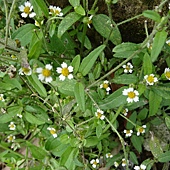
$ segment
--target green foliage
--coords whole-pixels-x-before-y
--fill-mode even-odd
[[[145,164],[147,170],[157,166],[165,168],[170,160],[169,138],[170,134],[170,118],[169,114],[170,92],[170,60],[169,25],[168,21],[170,14],[165,5],[168,0],[164,0],[155,10],[145,10],[139,15],[117,23],[113,20],[112,15],[117,16],[116,11],[112,14],[112,5],[122,6],[121,1],[113,0],[107,0],[103,6],[99,6],[100,2],[92,1],[69,0],[70,5],[61,9],[42,0],[30,0],[31,4],[17,1],[4,1],[0,12],[2,17],[0,31],[0,148],[0,159],[10,170],[29,169],[69,170],[96,169],[115,169],[116,161],[122,169],[122,158],[129,160],[130,169],[134,169],[133,165]],[[145,24],[146,37],[141,43],[129,42],[121,42],[124,36],[120,29],[132,20],[147,18],[155,25],[147,30],[147,24]],[[19,11],[23,8],[19,5],[24,5],[25,11]],[[106,9],[102,14],[101,10],[105,5]],[[31,17],[32,12],[36,13],[35,17]],[[164,9],[163,14],[157,11]],[[30,7],[25,8],[25,4]]]

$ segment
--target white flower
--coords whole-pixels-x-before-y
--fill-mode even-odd
[[[129,89],[124,89],[122,93],[124,93],[122,94],[128,96],[127,101],[128,103],[132,103],[134,100],[134,102],[138,102],[139,100],[139,96],[138,98],[139,93],[136,89],[135,91],[134,88],[127,88]]]
[[[7,137],[8,143],[13,142],[14,142],[15,138],[15,136],[11,135],[10,135]]]
[[[19,8],[22,13],[21,14],[22,17],[26,18],[28,15],[31,19],[32,18],[37,14],[34,12],[32,12],[33,8],[33,7],[29,1],[28,1],[24,3],[24,7],[22,4]]]
[[[91,165],[92,163],[92,167],[95,168],[97,167],[97,164],[99,164],[99,159],[94,160],[96,159],[92,159],[90,162]]]
[[[133,70],[133,66],[129,61],[127,64],[122,66],[124,69],[124,73],[132,73],[133,72],[132,68]]]
[[[10,130],[15,130],[16,128],[16,124],[15,126],[14,122],[10,122],[10,124],[8,126]]]
[[[54,128],[48,127],[47,130],[49,130],[51,134],[52,134],[55,139],[57,136],[56,130]]]
[[[105,117],[103,114],[105,113],[101,110],[99,109],[97,109],[97,112],[95,112],[96,117],[99,119],[103,120]]]
[[[152,44],[148,42],[147,45],[147,47],[150,51],[152,48]]]
[[[22,118],[22,114],[18,114],[16,115],[20,118]]]
[[[5,101],[4,96],[3,94],[0,94],[0,101],[4,101],[3,102]]]
[[[62,75],[59,76],[59,79],[62,81],[64,81],[67,76],[69,78],[67,79],[72,79],[73,77],[73,75],[69,73],[73,72],[73,67],[71,66],[67,66],[67,65],[64,61],[61,65],[61,67],[57,67],[57,68],[56,72]]]
[[[47,83],[50,83],[52,80],[51,74],[52,66],[53,65],[47,64],[46,63],[45,68],[41,68],[41,67],[36,69],[36,72],[39,73],[38,78],[39,80],[44,81]]]
[[[134,130],[124,130],[124,132],[126,135],[124,136],[129,137],[132,135],[133,131]]]
[[[106,158],[112,158],[114,156],[110,153],[107,153],[106,156]]]
[[[100,86],[100,88],[104,88],[106,91],[108,95],[110,93],[108,92],[112,89],[109,87],[109,81],[105,80]]]
[[[142,164],[139,166],[135,166],[134,169],[137,170],[145,170],[146,168],[146,166]]]
[[[123,116],[127,116],[128,112],[128,108],[126,108],[121,112],[125,115]]]
[[[149,74],[151,75],[145,75],[144,78],[148,86],[149,85],[154,85],[154,83],[158,81],[157,77],[154,76],[154,74]]]
[[[145,133],[146,125],[142,125],[144,126],[137,127],[137,136],[139,136],[142,132],[142,134]]]
[[[170,39],[166,41],[166,44],[170,46]]]
[[[89,28],[91,28],[90,24],[92,24],[92,21],[93,15],[92,15],[89,17],[88,18],[87,24]]]
[[[127,162],[128,163],[128,159],[126,162],[126,159],[124,157],[122,160],[122,165],[123,167],[126,166]]]
[[[165,69],[164,73],[166,78],[169,80],[170,80],[170,69],[169,68],[165,68]]]
[[[27,75],[28,76],[32,74],[32,68],[31,70],[30,66],[26,67],[23,67],[19,69],[19,75]]]
[[[117,168],[119,166],[118,162],[114,162],[114,166]]]
[[[49,8],[50,12],[48,13],[56,16],[63,16],[63,12],[62,14],[61,9],[62,8],[54,6],[50,5]]]

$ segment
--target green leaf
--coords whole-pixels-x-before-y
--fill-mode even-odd
[[[55,35],[56,27],[56,23],[51,23],[50,27],[49,32],[50,37],[53,37],[54,33]]]
[[[44,123],[46,122],[41,119],[36,117],[36,114],[35,116],[32,114],[28,112],[25,112],[24,115],[25,118],[29,123],[37,125],[46,124]]]
[[[161,100],[162,102],[162,97],[160,96],[156,93],[152,91],[150,91],[149,94],[149,116],[154,116],[157,112],[160,106]]]
[[[18,114],[21,114],[23,110],[23,107],[21,106],[11,106],[13,107],[9,107],[7,110],[7,113],[0,116],[0,123],[6,123],[11,121],[12,119],[13,121],[13,117]]]
[[[97,138],[95,137],[97,136],[91,136],[87,138],[85,143],[85,147],[90,147],[95,146],[99,143],[99,139]]]
[[[78,82],[78,84],[77,82],[74,88],[74,91],[75,97],[79,107],[82,111],[85,111],[85,98],[84,85],[82,83]]]
[[[79,70],[82,74],[83,76],[87,75],[93,66],[98,57],[103,50],[104,50],[105,46],[106,45],[101,45],[95,49],[89,54],[84,58],[80,66]]]
[[[102,69],[101,63],[97,63],[94,69],[93,74],[95,79],[98,79],[100,76]]]
[[[97,138],[101,138],[100,137],[102,134],[102,125],[100,124],[99,123],[96,127],[96,134]]]
[[[123,104],[125,104],[127,101],[126,102],[127,96],[124,96],[122,93],[122,91],[127,87],[122,87],[120,88],[113,93],[103,100],[104,101],[99,102],[99,106],[100,108],[105,110],[108,109],[116,108]]]
[[[81,15],[78,14],[74,12],[72,12],[70,13],[64,17],[64,18],[61,22],[58,27],[58,37],[61,38],[61,37],[73,24],[81,18]]]
[[[151,134],[151,138],[149,142],[149,146],[152,153],[155,158],[158,158],[161,153],[162,155],[163,151],[161,147],[159,139],[157,137],[156,138],[152,132]]]
[[[148,75],[152,73],[152,63],[150,55],[146,52],[143,58],[143,63],[144,75]]]
[[[76,74],[79,68],[80,64],[80,55],[76,55],[73,59],[71,64],[73,67],[74,68],[73,73]]]
[[[147,117],[148,113],[148,109],[147,108],[143,108],[139,113],[137,116],[137,117],[139,120],[143,120]]]
[[[150,10],[147,10],[143,11],[143,16],[151,19],[157,22],[160,22],[161,21],[161,17],[156,11]]]
[[[58,147],[61,143],[58,138],[54,138],[52,135],[46,142],[45,144],[45,148],[47,151],[51,151]]]
[[[80,0],[69,0],[69,3],[74,7],[81,5],[80,4]]]
[[[169,130],[170,128],[170,116],[166,116],[165,119],[166,126],[167,126]]]
[[[32,38],[33,32],[34,29],[36,28],[35,25],[31,24],[27,24],[25,25],[24,25],[19,28],[12,34],[12,38],[14,39],[18,39],[21,43],[21,46],[25,46],[29,44]]]
[[[91,43],[89,39],[85,34],[84,46],[85,46],[89,51],[92,47]],[[77,35],[78,40],[82,43],[83,33],[82,32],[78,32]]]
[[[74,9],[76,13],[81,15],[84,16],[85,16],[85,12],[84,8],[80,5],[79,6],[75,6]]]
[[[102,14],[98,14],[94,16],[93,15],[92,23],[97,32],[102,36],[109,39],[114,45],[117,45],[121,43],[121,35],[118,28],[113,26],[112,25],[112,24],[109,17],[106,15]]]
[[[169,162],[170,160],[170,151],[167,151],[164,153],[159,154],[158,159],[158,161],[164,163],[165,162]]]
[[[116,76],[113,78],[113,82],[117,84],[134,84],[138,82],[138,80],[137,76],[136,76],[133,74],[122,74],[124,75]]]
[[[163,46],[164,46],[167,36],[167,32],[163,30],[161,31],[156,33],[155,38],[154,37],[151,53],[151,58],[152,62],[156,61],[161,51]]]
[[[138,161],[136,156],[134,152],[130,152],[130,159],[134,164],[138,164]]]
[[[32,73],[29,77],[28,75],[27,78],[30,84],[34,89],[35,91],[36,89],[35,93],[36,92],[42,97],[47,97],[47,93],[46,90],[43,85],[38,79],[36,75]]]
[[[142,146],[143,140],[142,142],[142,138],[143,137],[134,135],[131,137],[131,141],[133,145],[140,154],[142,151]]]
[[[169,84],[166,84],[169,86],[158,86],[154,87],[153,85],[152,90],[152,91],[158,95],[165,99],[170,99],[170,91]]]

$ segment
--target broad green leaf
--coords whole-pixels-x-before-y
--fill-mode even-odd
[[[165,99],[170,99],[170,87],[169,86],[165,87],[167,86],[158,86],[154,87],[153,85],[152,90],[153,92]]]
[[[166,126],[167,126],[170,131],[170,116],[166,116],[165,119]]]
[[[76,84],[74,88],[74,91],[75,97],[79,107],[82,111],[85,111],[85,98],[84,85],[80,82],[76,83]]]
[[[97,138],[95,137],[97,136],[91,136],[87,138],[85,143],[85,147],[90,147],[95,146],[99,143],[99,139]]]
[[[131,141],[133,145],[140,154],[142,151],[142,147],[143,141],[141,136],[132,135],[134,136],[131,137]]]
[[[157,22],[160,22],[161,21],[161,17],[156,11],[150,10],[147,10],[143,11],[143,16],[153,20]]]
[[[11,121],[15,115],[20,114],[22,113],[23,109],[23,107],[21,106],[11,106],[13,107],[9,107],[7,110],[7,113],[4,114],[0,116],[0,123],[6,123]]]
[[[37,125],[46,124],[44,123],[46,122],[41,119],[36,117],[36,115],[34,115],[28,112],[25,112],[24,115],[25,118],[29,123]]]
[[[38,79],[36,75],[32,73],[29,77],[28,75],[27,78],[31,86],[34,88],[35,92],[36,92],[42,97],[47,97],[47,93],[46,90],[43,85]]]
[[[107,39],[107,38],[115,45],[117,45],[121,43],[121,35],[118,28],[113,26],[112,25],[112,24],[109,17],[106,15],[102,14],[98,14],[94,16],[93,15],[92,23],[97,32],[99,32],[99,34]]]
[[[70,13],[64,17],[64,18],[61,22],[58,27],[58,37],[61,38],[64,33],[77,21],[81,18],[81,15],[80,15],[75,12],[72,12]]]
[[[136,76],[133,74],[122,74],[124,75],[116,76],[113,78],[113,82],[117,84],[134,84],[138,82],[138,80],[137,76]]]
[[[131,122],[135,123],[136,122],[137,114],[135,110],[131,115],[130,114],[129,120],[131,120]],[[133,129],[134,125],[127,121],[126,128],[129,129]]]
[[[72,65],[74,69],[73,68],[73,73],[76,74],[79,68],[80,64],[80,55],[76,55],[73,59],[71,65]]]
[[[121,88],[117,90],[113,93],[107,97],[107,98],[100,102],[99,101],[99,106],[100,108],[105,110],[108,109],[116,108],[123,104],[125,104],[127,101],[126,102],[127,96],[124,96],[122,93],[122,91],[127,87],[121,87]]]
[[[45,149],[48,151],[52,151],[53,150],[61,144],[61,143],[58,138],[54,138],[52,135],[46,142],[45,145]]]
[[[149,116],[154,116],[157,112],[160,106],[161,100],[162,102],[162,97],[160,96],[156,93],[151,90],[149,93]]]
[[[92,47],[91,43],[88,37],[85,35],[84,46],[88,49],[90,50]],[[84,33],[80,32],[78,34],[77,32],[77,37],[80,42],[82,43],[83,34]]]
[[[12,89],[16,88],[20,90],[22,90],[22,87],[18,79],[16,78],[12,78],[12,80],[9,76],[5,76],[3,80],[4,84],[6,84],[6,85],[9,89],[9,86],[11,90]]]
[[[170,162],[170,151],[166,151],[165,153],[162,153],[158,155],[158,161],[163,163],[166,162]]]
[[[144,75],[148,75],[152,73],[152,63],[150,55],[146,52],[143,58],[143,63]]]
[[[100,124],[99,123],[96,127],[96,134],[97,138],[101,138],[100,137],[102,134],[102,125]]]
[[[51,82],[52,85],[62,93],[69,96],[74,96],[74,87],[76,83],[76,80],[72,79],[70,80],[66,78],[64,81],[59,80],[58,76],[56,79],[56,81]]]
[[[55,35],[56,27],[56,23],[51,23],[50,27],[49,32],[50,37],[53,37],[54,33]]]
[[[155,137],[153,133],[151,133],[151,137],[149,142],[149,146],[152,153],[155,158],[158,158],[161,153],[162,155],[163,151],[161,147],[159,139],[156,137]]]
[[[98,79],[100,76],[102,69],[101,63],[97,63],[94,69],[93,74],[95,79]]]
[[[155,37],[154,37],[151,53],[151,58],[152,62],[155,62],[157,59],[161,51],[163,46],[164,46],[167,36],[167,32],[164,30],[161,31],[156,33]]]
[[[100,54],[105,48],[105,45],[101,45],[95,49],[91,52],[90,53],[89,55],[84,58],[80,66],[79,70],[82,74],[83,76],[87,75],[93,66],[96,60]]]
[[[137,116],[137,117],[139,120],[143,120],[147,117],[148,113],[148,109],[147,108],[143,108],[139,113]]]
[[[128,106],[129,110],[133,110],[144,106],[144,105],[148,104],[148,100],[147,102],[146,98],[144,98],[140,97],[138,102],[134,102]]]
[[[80,0],[69,0],[69,3],[74,7],[81,5],[80,4]]]
[[[27,24],[25,25],[24,25],[19,28],[12,34],[12,38],[14,39],[18,39],[21,43],[21,46],[25,46],[29,44],[32,38],[33,32],[34,29],[36,28],[35,25],[31,24]]]
[[[84,8],[80,5],[79,6],[75,6],[74,9],[76,13],[81,15],[84,16],[85,16],[85,12]]]
[[[130,152],[130,159],[134,164],[138,164],[137,156],[136,156],[134,152]]]

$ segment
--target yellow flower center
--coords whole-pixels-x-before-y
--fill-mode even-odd
[[[61,72],[63,76],[67,77],[69,75],[69,71],[68,68],[63,68]]]
[[[130,92],[128,92],[128,97],[132,99],[135,98],[136,94],[132,91]]]
[[[0,95],[0,100],[4,100],[3,99]]]
[[[42,75],[45,77],[49,77],[51,75],[51,71],[48,69],[43,69],[42,71]]]
[[[10,124],[10,128],[15,128],[14,124]]]
[[[149,75],[147,79],[147,80],[149,83],[153,83],[154,81],[154,77],[150,75]]]
[[[170,46],[170,42],[168,43],[166,44]]]
[[[28,68],[22,68],[22,71],[26,74],[28,74],[30,71],[30,69]]]
[[[60,11],[56,10],[55,9],[55,14],[58,15],[60,14]]]
[[[55,129],[51,129],[50,132],[52,135],[56,134],[56,130]]]
[[[88,21],[88,24],[92,24],[92,20],[90,18]]]
[[[8,140],[12,141],[13,140],[13,136],[9,136]]]
[[[97,162],[96,161],[92,164],[97,165]]]
[[[99,112],[97,112],[97,117],[100,118],[101,118],[102,114]]]
[[[126,134],[130,134],[131,133],[130,130],[126,130]]]
[[[170,76],[170,72],[168,70],[165,74],[165,75],[169,80]]]
[[[107,89],[109,85],[107,83],[103,83],[103,88]]]
[[[30,12],[30,7],[28,6],[27,5],[24,9],[24,13],[29,14]]]
[[[141,127],[137,130],[141,133],[145,130],[143,129],[145,128]]]
[[[129,72],[130,68],[127,64],[126,69],[127,70],[128,70]]]

